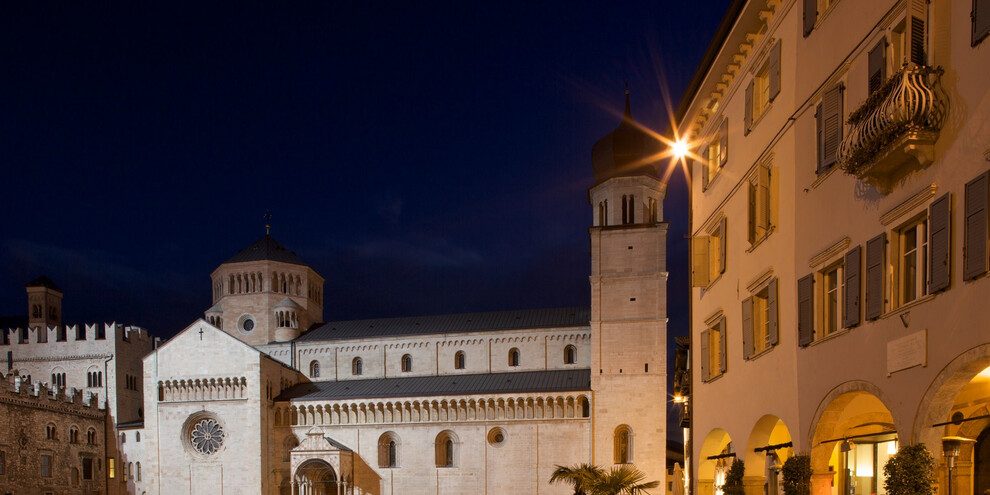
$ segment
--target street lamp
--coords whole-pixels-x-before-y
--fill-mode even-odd
[[[948,486],[947,495],[952,495],[952,471],[955,466],[955,461],[960,452],[962,444],[975,442],[975,440],[958,436],[942,437],[943,453],[943,457],[945,458],[948,471]]]

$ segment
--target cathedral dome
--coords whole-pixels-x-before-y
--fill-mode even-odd
[[[289,250],[276,241],[271,235],[267,234],[248,247],[241,250],[224,263],[232,263],[256,261],[274,261],[299,265],[306,265],[295,253]]]
[[[661,150],[660,143],[631,118],[629,95],[627,90],[626,95],[624,115],[618,127],[595,143],[592,150],[592,162],[595,182],[600,183],[613,177],[643,175],[654,177],[658,176],[658,163],[655,157]]]

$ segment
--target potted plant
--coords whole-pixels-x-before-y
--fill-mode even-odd
[[[806,455],[797,455],[789,458],[784,464],[782,468],[784,495],[810,495],[811,489],[811,467],[810,456]]]
[[[935,462],[932,455],[923,444],[920,443],[902,448],[885,463],[884,468],[885,479],[884,484],[885,489],[889,495],[935,495]]]
[[[725,482],[722,486],[723,495],[744,495],[743,479],[745,470],[744,463],[741,459],[734,459],[726,475]]]

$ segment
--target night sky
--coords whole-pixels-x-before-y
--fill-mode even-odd
[[[263,235],[265,210],[271,210],[272,235],[325,277],[326,320],[588,305],[591,145],[618,125],[628,80],[634,119],[660,133],[669,123],[665,96],[676,106],[730,1],[652,1],[620,2],[461,2],[426,4],[419,2],[128,2],[112,6],[99,2],[3,2],[0,11],[0,174],[4,200],[0,221],[0,316],[26,314],[25,283],[46,274],[65,291],[64,316],[68,323],[112,321],[143,326],[165,339],[187,326],[211,305],[209,273],[222,262]],[[669,222],[670,334],[687,334],[686,182],[681,174],[673,175],[664,207]]]

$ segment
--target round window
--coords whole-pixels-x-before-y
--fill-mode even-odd
[[[245,331],[249,331],[253,330],[254,326],[254,320],[249,318],[249,319],[244,320],[243,327]]]
[[[240,316],[237,321],[237,328],[242,332],[247,333],[252,331],[255,327],[256,323],[251,314],[244,313]]]
[[[497,427],[491,429],[487,435],[487,439],[490,445],[494,447],[501,447],[505,443],[506,439],[506,432],[501,428]]]
[[[224,432],[222,426],[216,421],[212,419],[203,419],[194,425],[190,433],[190,441],[194,449],[198,452],[205,455],[211,455],[217,452],[223,444],[224,436]]]

